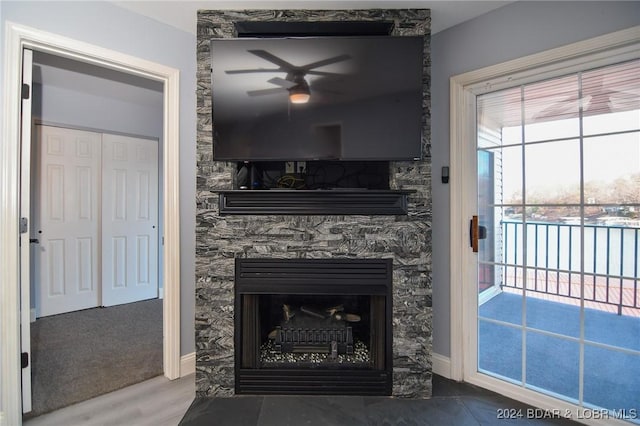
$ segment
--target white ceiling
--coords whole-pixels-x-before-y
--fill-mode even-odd
[[[156,20],[192,34],[196,34],[196,22],[197,10],[202,9],[218,10],[226,9],[354,9],[385,8],[389,9],[402,8],[422,8],[431,10],[431,29],[433,34],[466,21],[513,2],[504,0],[494,1],[466,1],[462,0],[416,1],[393,0],[381,1],[357,0],[342,1],[302,0],[293,1],[287,0],[279,0],[275,1],[265,0],[203,1],[137,0],[127,0],[123,1],[111,1],[116,5]]]

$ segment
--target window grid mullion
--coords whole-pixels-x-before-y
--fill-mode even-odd
[[[585,214],[584,185],[584,145],[583,118],[584,112],[582,82],[582,73],[578,72],[578,80],[579,118],[579,145],[580,165],[579,169],[580,173],[580,240],[580,301],[580,330],[578,384],[578,404],[584,407],[584,368],[585,362],[584,358],[585,354],[585,304],[584,300],[585,290],[585,277],[584,273],[585,263],[585,222],[584,224]]]
[[[527,226],[526,203],[527,199],[526,184],[526,153],[525,146],[526,134],[525,129],[526,125],[524,84],[520,88],[521,130],[521,140],[522,182],[522,203],[521,207],[522,211],[523,229],[523,245],[522,249],[523,257],[523,267],[522,271],[523,275],[522,304],[522,384],[525,388],[527,382],[526,371],[527,358],[526,356],[527,346],[527,338],[526,303],[527,299],[526,294],[528,268],[527,267],[528,250],[527,239]]]

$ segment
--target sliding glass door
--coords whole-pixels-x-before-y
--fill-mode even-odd
[[[594,410],[602,410],[613,417],[640,423],[640,59],[522,85],[478,96],[476,108],[477,213],[481,231],[478,246],[477,370],[481,373]]]

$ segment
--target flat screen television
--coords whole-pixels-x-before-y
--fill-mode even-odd
[[[423,125],[423,38],[418,36],[336,36],[330,37],[242,38],[215,39],[211,40],[212,86],[213,156],[215,160],[236,161],[298,161],[321,160],[365,161],[384,160],[413,160],[422,158],[421,142]]]

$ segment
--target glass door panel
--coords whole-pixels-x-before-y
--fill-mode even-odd
[[[579,342],[529,330],[526,334],[526,379],[527,387],[545,392],[559,395],[563,398],[578,401],[579,395],[579,371],[580,347]],[[552,348],[556,356],[549,357],[549,349]]]
[[[478,371],[584,407],[607,410],[613,414],[636,414],[636,418],[620,417],[637,422],[640,416],[640,177],[640,60],[583,72],[477,96],[477,187],[479,224],[486,229],[486,238],[478,241],[478,304],[477,335]]]
[[[478,355],[478,367],[479,371],[517,383],[521,382],[522,374],[522,333],[519,328],[481,318],[480,317],[478,327],[479,348]]]
[[[620,412],[624,415],[619,416],[640,424],[640,398],[638,398],[638,379],[640,372],[640,364],[637,354],[627,353],[598,346],[587,344],[584,351],[585,370],[584,375],[584,405],[599,407]]]

